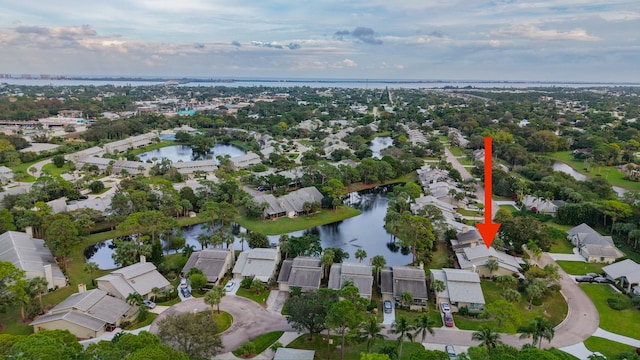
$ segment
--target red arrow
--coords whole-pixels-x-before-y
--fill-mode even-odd
[[[490,247],[499,229],[500,225],[492,222],[492,137],[484,137],[484,147],[485,151],[484,158],[484,182],[485,186],[484,193],[484,224],[477,223],[476,226],[482,237],[487,248]]]

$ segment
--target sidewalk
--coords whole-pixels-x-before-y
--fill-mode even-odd
[[[573,254],[553,253],[548,253],[551,258],[555,261],[560,260],[565,261],[569,261],[586,262],[585,258],[581,255],[580,256],[579,251],[578,249],[574,247],[573,250]]]
[[[640,349],[640,340],[621,335],[617,334],[598,328],[593,335],[599,337],[614,341],[635,347]]]

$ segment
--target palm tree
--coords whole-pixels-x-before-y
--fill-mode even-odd
[[[436,301],[436,303],[438,299],[438,295],[437,294],[445,291],[446,289],[446,284],[441,280],[435,279],[431,284],[431,288],[433,292],[434,290],[435,295],[434,298]]]
[[[400,296],[400,299],[404,307],[405,306],[410,306],[413,302],[414,298],[412,293],[408,291],[403,291]]]
[[[555,331],[553,326],[546,318],[539,316],[536,317],[526,325],[519,328],[518,327],[518,331],[521,332],[520,339],[523,339],[531,337],[532,339],[532,345],[538,345],[538,347],[542,347],[541,346],[542,339],[546,339],[550,342],[553,338],[555,334]]]
[[[421,334],[422,342],[425,342],[426,334],[428,333],[434,335],[433,325],[435,327],[435,321],[429,318],[427,314],[424,314],[416,320],[415,331],[414,338]]]
[[[481,342],[480,346],[486,347],[489,351],[495,348],[500,344],[502,344],[499,333],[493,331],[490,327],[482,326],[479,331],[472,334],[472,340],[479,341]]]
[[[48,285],[47,280],[43,277],[35,277],[30,280],[28,284],[28,288],[27,292],[29,296],[33,297],[34,296],[38,298],[40,303],[40,307],[42,307],[42,294],[46,292]]]
[[[391,329],[391,333],[398,334],[398,341],[399,345],[398,358],[402,358],[402,344],[405,338],[409,339],[409,341],[413,341],[413,336],[410,332],[414,330],[414,328],[409,322],[406,317],[402,316],[398,316],[396,320],[392,324]]]
[[[499,266],[499,263],[497,259],[491,258],[492,259],[488,259],[485,264],[486,265],[488,270],[489,270],[490,275],[494,272],[498,270]]]
[[[142,305],[144,300],[142,296],[143,295],[141,295],[137,293],[131,293],[127,296],[126,301],[126,302],[132,305],[136,305],[140,306]]]
[[[99,266],[97,263],[93,262],[88,262],[84,265],[83,270],[86,272],[90,274],[98,270],[99,270]]]
[[[377,255],[372,258],[372,265],[375,267],[377,276],[377,283],[381,282],[380,281],[380,272],[382,268],[386,265],[386,260],[383,255]]]
[[[195,246],[193,245],[185,244],[182,249],[182,255],[186,258],[188,259],[195,250]]]
[[[155,301],[157,296],[161,291],[161,289],[157,287],[153,287],[152,290],[153,298],[154,303]]]
[[[331,249],[326,249],[323,254],[321,258],[321,263],[324,269],[324,277],[328,278],[329,268],[333,265],[334,261],[335,255],[334,251]]]
[[[382,325],[378,323],[375,316],[370,316],[364,321],[360,325],[358,334],[360,339],[367,341],[367,353],[369,353],[372,344],[375,340],[379,339],[383,339],[386,337],[382,333]]]
[[[358,259],[360,263],[367,257],[367,254],[365,250],[363,249],[357,249],[354,254],[356,259]]]
[[[217,305],[218,309],[218,313],[220,313],[220,305],[222,298],[226,295],[222,286],[215,286],[205,294],[204,299],[204,303],[211,306],[211,314],[213,318],[214,312],[214,306]]]

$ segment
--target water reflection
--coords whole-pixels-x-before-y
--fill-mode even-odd
[[[240,156],[245,154],[244,150],[236,146],[223,144],[215,144],[210,150],[208,154],[202,154],[194,151],[190,146],[184,145],[176,145],[165,147],[140,154],[139,157],[141,161],[145,162],[149,160],[166,158],[174,162],[182,161],[183,162],[207,159],[214,159],[218,156],[223,156],[228,155],[232,157]]]
[[[333,247],[341,249],[350,254],[349,261],[356,261],[354,252],[358,249],[365,249],[368,259],[376,255],[384,255],[388,265],[404,265],[411,262],[411,254],[408,248],[401,248],[390,233],[384,228],[384,219],[388,205],[387,193],[388,187],[381,187],[350,194],[345,202],[363,212],[358,216],[333,223],[287,234],[293,236],[301,236],[308,233],[318,234],[323,248]],[[85,256],[88,260],[97,262],[102,270],[115,267],[112,259],[113,247],[95,244],[90,251],[85,251]],[[196,239],[200,233],[210,233],[206,223],[183,227],[183,234],[187,244],[192,245],[199,250],[201,246]],[[238,234],[247,230],[236,224],[231,228],[235,239],[234,248],[238,250],[242,248]],[[274,245],[278,243],[280,235],[268,236],[270,243]],[[244,248],[248,249],[248,245],[244,242]]]
[[[384,149],[392,146],[393,144],[393,139],[390,137],[375,137],[369,144],[369,149],[371,149],[373,153],[372,156],[374,158],[379,159],[383,158],[380,152]]]

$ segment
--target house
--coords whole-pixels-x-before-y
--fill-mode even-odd
[[[153,296],[153,289],[156,288],[162,291],[173,288],[167,279],[158,272],[154,264],[147,262],[143,255],[140,262],[114,271],[106,275],[96,279],[97,287],[111,295],[124,300],[132,293],[136,293],[147,299]]]
[[[413,303],[409,306],[413,310],[419,310],[426,306],[428,297],[426,283],[426,278],[424,270],[422,267],[404,266],[394,266],[390,268],[384,268],[381,272],[381,292],[383,296],[383,300],[394,300],[401,303],[401,296],[403,292],[410,292],[413,296]]]
[[[0,181],[2,184],[6,184],[12,180],[13,180],[14,176],[13,170],[5,166],[0,166]]]
[[[273,360],[313,360],[315,355],[315,350],[304,350],[289,348],[279,347],[276,351]]]
[[[456,238],[451,240],[451,244],[454,252],[462,252],[464,248],[471,248],[475,247],[480,246],[484,247],[484,242],[481,235],[475,227],[470,228],[466,227],[461,231],[457,233]]]
[[[372,294],[373,277],[372,274],[372,266],[367,264],[353,263],[335,263],[331,266],[328,284],[328,288],[336,290],[340,290],[344,286],[345,282],[351,281],[358,289],[359,293],[362,298],[370,299]]]
[[[257,279],[265,283],[268,283],[275,280],[275,276],[277,271],[277,266],[280,262],[280,249],[258,248],[254,248],[240,253],[232,272],[234,279],[242,279],[253,276]]]
[[[232,157],[229,159],[232,165],[236,169],[240,169],[245,168],[249,166],[261,163],[261,159],[260,156],[252,152],[240,156]]]
[[[204,160],[183,162],[174,162],[171,166],[177,169],[178,172],[182,175],[189,176],[199,172],[212,173],[218,169],[217,160],[213,159],[208,160]]]
[[[610,263],[614,262],[618,258],[624,256],[622,252],[616,248],[611,237],[601,235],[585,223],[583,223],[567,231],[567,238],[574,246],[578,248],[580,254],[589,262]]]
[[[277,198],[270,194],[257,196],[253,199],[257,203],[266,203],[267,205],[264,211],[264,216],[267,218],[276,218],[286,216],[292,218],[300,215],[305,212],[304,204],[306,203],[321,202],[324,197],[315,187],[305,187],[291,192],[283,196]]]
[[[111,201],[113,197],[113,194],[108,194],[101,198],[89,199],[68,204],[66,207],[69,212],[80,209],[90,209],[98,211],[103,215],[107,216],[111,205]]]
[[[38,277],[42,277],[46,279],[48,289],[53,289],[59,287],[63,287],[67,285],[66,278],[57,264],[50,250],[46,246],[44,240],[34,238],[25,232],[8,231],[0,235],[0,261],[6,261],[10,262],[17,268],[25,271],[26,279],[29,280]]]
[[[555,217],[558,207],[564,205],[565,202],[562,200],[550,200],[537,197],[529,195],[525,195],[521,200],[524,207],[528,210],[532,212],[553,216]]]
[[[139,135],[130,137],[125,139],[105,144],[103,148],[106,153],[115,154],[127,151],[127,150],[139,148],[152,144],[153,142],[158,136],[157,134],[153,132],[143,134]]]
[[[300,256],[293,259],[287,259],[283,261],[278,278],[279,289],[282,291],[289,291],[293,287],[299,287],[303,291],[316,290],[319,288],[322,275],[321,259],[304,256]]]
[[[123,300],[109,295],[105,290],[95,289],[87,291],[85,284],[78,284],[79,292],[70,296],[44,315],[40,316],[30,323],[36,333],[45,330],[67,330],[80,339],[96,338],[108,331],[113,331],[124,321],[132,320],[137,312],[137,307],[133,307]]]
[[[460,269],[473,271],[477,273],[482,277],[486,277],[519,274],[522,270],[521,266],[524,262],[521,258],[517,258],[503,252],[498,251],[491,247],[487,248],[485,245],[462,248],[460,252],[456,252],[456,255]],[[496,260],[498,263],[498,269],[493,271],[488,270],[487,262],[490,260]]]
[[[632,292],[637,295],[640,295],[640,265],[629,259],[627,259],[622,261],[608,265],[602,268],[606,278],[616,283],[628,293]]]
[[[74,163],[81,159],[89,157],[100,157],[104,154],[104,150],[100,147],[96,146],[84,150],[68,154],[64,156],[66,160]],[[77,166],[78,170],[81,166]]]
[[[434,269],[429,270],[431,273],[430,278],[431,282],[438,280],[442,281],[445,285],[445,290],[436,294],[436,303],[448,302],[452,306],[452,310],[458,310],[462,307],[466,307],[471,312],[480,312],[484,311],[485,300],[480,283],[480,276],[475,272],[467,270],[453,269],[449,269],[445,268],[440,270]]]
[[[233,247],[232,245],[229,249],[217,248],[206,249],[192,253],[182,270],[181,273],[185,277],[191,268],[195,267],[201,270],[203,274],[206,277],[209,284],[218,285],[220,280],[224,278],[225,274],[231,270],[234,262],[234,254]]]

